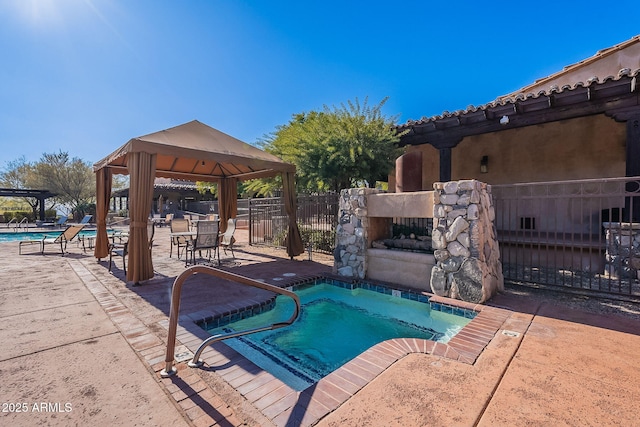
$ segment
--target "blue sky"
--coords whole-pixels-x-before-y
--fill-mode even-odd
[[[146,0],[0,0],[0,149],[0,168],[24,155],[27,161],[37,161],[43,153],[63,151],[93,164],[130,139],[196,119],[251,144],[300,113],[367,97],[372,105],[389,96],[383,113],[405,121],[484,104],[640,33],[636,2],[618,1],[613,8],[602,2],[538,1],[532,2],[341,1],[325,0],[321,2],[290,1]]]

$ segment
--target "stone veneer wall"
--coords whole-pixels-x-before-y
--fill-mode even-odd
[[[603,222],[606,234],[606,238],[605,273],[612,277],[625,279],[634,278],[640,279],[640,223]]]
[[[498,291],[504,288],[500,255],[494,223],[495,214],[489,185],[475,180],[465,180],[456,182],[434,183],[433,231],[432,242],[436,264],[431,271],[430,283],[431,291],[437,295],[460,299],[465,301],[478,303],[486,301]],[[367,196],[382,192],[374,189],[357,188],[341,190],[339,202],[339,223],[336,230],[336,247],[334,251],[334,272],[346,277],[357,279],[364,279],[367,272],[367,252],[370,234],[381,225],[373,223],[380,218],[368,218]]]
[[[499,250],[494,222],[495,216],[490,185],[474,180],[462,180],[444,183],[440,182],[434,183],[434,219],[432,240],[436,265],[431,272],[431,289],[436,295],[449,297],[477,303],[485,302],[498,291],[505,289]]]
[[[364,279],[366,272],[366,252],[368,245],[369,218],[367,216],[367,195],[380,193],[381,190],[365,188],[352,188],[341,191],[339,202],[339,223],[336,230],[336,247],[334,251],[334,272],[347,277],[359,279]]]

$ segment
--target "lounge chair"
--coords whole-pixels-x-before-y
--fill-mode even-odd
[[[233,244],[235,241],[234,235],[236,228],[236,218],[230,218],[227,223],[227,227],[224,233],[220,234],[220,245],[223,249],[226,256],[227,252],[227,248],[231,250],[233,258],[235,259],[235,255],[233,251]]]
[[[63,215],[55,222],[49,223],[45,223],[41,224],[41,226],[46,227],[58,227],[60,228],[67,222],[68,218],[68,217]]]
[[[195,263],[195,252],[198,251],[207,250],[208,254],[208,260],[210,263],[211,257],[211,249],[214,253],[214,259],[217,250],[218,258],[218,265],[220,265],[219,242],[219,225],[218,221],[210,221],[202,220],[197,222],[196,227],[196,235],[195,239],[188,240],[185,249],[185,268],[189,262],[189,251],[191,254],[191,259],[194,265]]]
[[[84,225],[71,225],[58,235],[50,235],[38,240],[24,240],[19,242],[19,254],[21,254],[22,246],[35,244],[39,244],[41,254],[44,254],[45,246],[48,244],[59,244],[61,253],[64,256],[66,248],[68,242],[72,241],[80,232],[83,229]]]
[[[89,215],[85,215],[83,218],[79,223],[80,224],[88,224],[91,219],[92,219],[93,215],[87,214]]]
[[[114,242],[109,245],[109,272],[112,268],[113,256],[122,257],[123,261],[123,271],[126,276],[126,258],[128,254],[128,240],[122,243],[115,243],[115,238],[118,236],[113,236]],[[148,246],[150,254],[151,255],[155,230],[155,225],[153,221],[149,221],[147,225],[148,239]]]

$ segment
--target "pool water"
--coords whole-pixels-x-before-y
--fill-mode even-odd
[[[322,282],[296,291],[300,298],[302,307],[300,315],[293,325],[279,329],[256,333],[223,341],[228,345],[296,390],[303,390],[371,347],[383,341],[394,338],[418,338],[446,342],[467,324],[472,319],[438,311],[432,311],[428,302],[421,302],[360,288],[348,289]],[[212,335],[261,327],[288,319],[294,311],[294,302],[289,298],[278,295],[274,309],[223,326],[206,329]]]
[[[60,235],[64,230],[53,230],[55,231],[39,232],[12,232],[0,233],[0,242],[11,242],[25,240],[40,240],[47,236],[54,238]],[[79,236],[91,237],[95,237],[97,231],[93,230],[83,230],[79,232]]]

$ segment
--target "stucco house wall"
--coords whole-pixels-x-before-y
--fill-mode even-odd
[[[626,134],[625,125],[603,115],[598,115],[523,128],[519,128],[468,137],[462,140],[452,152],[452,180],[471,179],[478,179],[491,184],[506,184],[528,182],[538,182],[625,176],[625,154]],[[430,190],[439,179],[439,161],[438,150],[428,144],[407,147],[407,151],[422,151],[423,172],[422,181],[422,190]],[[487,173],[480,173],[480,163],[483,156],[488,156]]]

